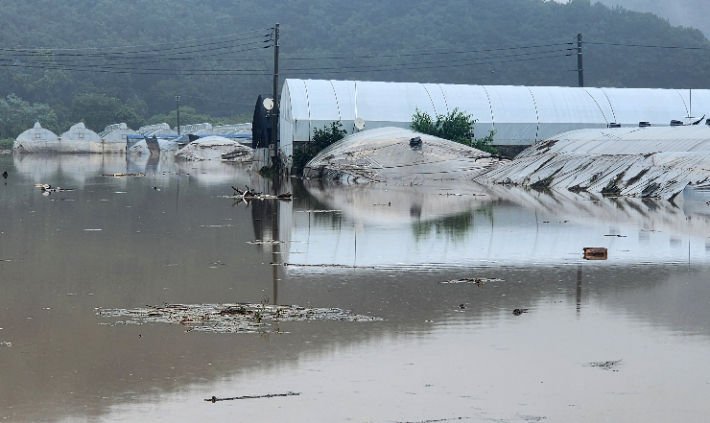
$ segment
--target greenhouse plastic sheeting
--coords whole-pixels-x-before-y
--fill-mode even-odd
[[[60,151],[61,147],[59,141],[58,136],[51,131],[43,128],[39,123],[35,123],[34,127],[25,131],[16,138],[13,146],[13,150],[18,153],[44,153]]]
[[[584,130],[570,132],[538,143],[521,153],[514,161],[500,165],[478,178],[479,182],[511,184],[540,188],[565,189],[577,192],[584,191],[603,194],[642,197],[672,198],[689,186],[703,188],[710,184],[710,126],[687,126],[686,127]]]
[[[140,156],[143,155],[157,155],[169,153],[170,154],[177,152],[179,149],[179,145],[177,139],[165,139],[156,137],[155,139],[149,137],[147,142],[144,138],[133,145],[127,150],[127,154]],[[151,145],[148,145],[150,141]]]
[[[21,134],[16,140],[13,147],[15,152],[28,154],[32,153],[49,154],[59,153],[68,154],[120,154],[126,152],[126,140],[117,132],[112,132],[104,139],[96,133],[86,128],[83,123],[76,124],[68,131],[58,137],[50,131],[42,128],[37,122],[33,128]]]
[[[249,147],[243,145],[235,141],[223,137],[215,136],[209,136],[192,142],[182,149],[175,155],[176,159],[201,161],[204,160],[227,160],[243,162],[244,161],[251,161],[253,158],[253,150]]]
[[[485,170],[498,160],[489,154],[458,143],[400,128],[381,128],[361,132],[347,137],[323,150],[305,166],[304,176],[311,178],[322,178],[348,182],[397,181],[409,183],[418,183],[435,180],[458,180],[471,179]],[[421,146],[410,146],[410,140],[417,137],[421,138]]]
[[[412,115],[419,109],[432,115],[450,112],[457,108],[478,120],[475,130],[478,137],[483,137],[491,130],[495,130],[494,145],[531,145],[535,142],[570,130],[607,127],[611,123],[618,123],[623,126],[638,127],[640,122],[649,122],[655,126],[669,126],[672,120],[682,120],[691,115],[699,117],[710,114],[710,90],[692,90],[612,88],[493,86],[315,80],[287,79],[283,87],[280,106],[280,146],[282,156],[288,160],[293,152],[293,142],[310,142],[314,130],[339,121],[348,133],[356,132],[353,121],[357,118],[363,118],[367,129],[394,127],[410,128]]]

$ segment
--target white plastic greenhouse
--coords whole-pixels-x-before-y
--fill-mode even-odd
[[[294,143],[311,141],[313,130],[337,121],[341,122],[348,133],[356,132],[354,122],[356,118],[364,119],[365,129],[396,126],[408,128],[417,108],[432,115],[448,113],[457,108],[479,120],[475,126],[475,135],[480,138],[495,130],[494,145],[509,146],[525,146],[570,130],[589,128],[606,128],[610,123],[638,127],[640,122],[648,122],[654,126],[670,126],[671,119],[688,122],[688,116],[710,115],[710,90],[687,90],[665,89],[496,86],[319,80],[287,79],[283,86],[280,104],[280,155],[287,161],[292,154]]]
[[[138,132],[131,130],[125,123],[116,124],[107,126],[104,131],[99,134],[102,141],[102,153],[125,153],[127,146],[127,139],[129,135],[136,135]]]
[[[57,135],[50,130],[42,128],[41,124],[37,122],[34,127],[25,131],[16,138],[13,148],[17,153],[44,153],[60,151],[60,143]]]
[[[85,127],[84,123],[80,122],[72,126],[69,130],[60,136],[61,152],[66,153],[99,153],[103,152],[101,137],[95,132]]]

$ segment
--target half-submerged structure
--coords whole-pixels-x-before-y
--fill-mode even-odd
[[[33,128],[26,130],[17,137],[13,145],[13,151],[19,153],[53,153],[61,150],[59,139],[57,135],[51,131],[42,127],[40,123],[36,122]]]
[[[247,162],[252,160],[253,156],[253,151],[250,147],[245,146],[238,142],[221,136],[209,136],[193,141],[176,153],[175,158],[181,160],[191,161],[214,160],[227,160],[235,162]]]
[[[311,178],[322,178],[346,183],[375,182],[395,182],[418,183],[437,180],[460,180],[471,179],[488,169],[499,160],[488,153],[451,141],[401,128],[381,128],[361,132],[348,136],[325,149],[307,164],[304,170],[304,176]]]
[[[418,109],[431,115],[446,114],[456,109],[471,115],[476,119],[475,134],[480,139],[495,130],[493,145],[519,151],[537,142],[571,130],[591,128],[624,127],[638,127],[641,121],[653,126],[670,126],[672,121],[689,122],[688,116],[710,116],[710,90],[686,90],[664,89],[498,86],[406,83],[287,79],[281,92],[279,120],[279,154],[283,163],[290,169],[292,152],[299,144],[311,141],[314,130],[339,121],[348,133],[359,132],[354,122],[358,118],[362,119],[366,129],[389,127],[410,128],[413,113]]]
[[[710,125],[699,126],[591,129],[568,132],[538,143],[522,152],[515,160],[499,165],[477,179],[481,182],[518,185],[540,189],[553,189],[627,196],[671,199],[688,187],[705,190],[710,188]]]
[[[102,141],[101,148],[101,153],[108,154],[125,154],[127,149],[127,142],[128,136],[137,134],[137,132],[130,129],[125,122],[107,126],[104,131],[99,134]]]
[[[64,153],[102,153],[102,141],[100,136],[95,132],[86,128],[83,122],[81,122],[74,125],[66,132],[60,136],[61,152]]]

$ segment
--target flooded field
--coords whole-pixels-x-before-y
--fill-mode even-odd
[[[16,422],[122,421],[397,422],[468,421],[527,422],[633,422],[706,422],[710,411],[710,205],[702,192],[688,191],[672,202],[611,198],[566,192],[541,192],[476,185],[470,182],[438,182],[429,186],[389,185],[331,186],[312,181],[263,179],[242,165],[145,160],[137,162],[105,156],[22,157],[0,156],[0,169],[8,170],[8,180],[0,180],[0,420]],[[608,260],[583,261],[583,247],[607,247]],[[270,195],[264,200],[235,199],[233,186]],[[47,184],[75,191],[44,192],[34,184]],[[291,202],[272,198],[288,192],[294,194]]]

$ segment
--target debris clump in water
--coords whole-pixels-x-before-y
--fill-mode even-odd
[[[464,278],[460,279],[456,279],[445,281],[438,282],[441,284],[463,284],[467,283],[470,284],[475,284],[479,286],[489,282],[502,282],[502,279],[492,278]]]
[[[187,332],[194,331],[220,333],[261,333],[270,332],[271,322],[298,321],[312,321],[316,320],[327,321],[366,322],[382,321],[382,318],[355,314],[350,311],[336,308],[310,308],[295,306],[252,304],[211,304],[197,305],[167,304],[163,306],[150,306],[146,308],[126,309],[97,309],[97,315],[104,318],[127,317],[131,320],[124,322],[116,322],[112,324],[131,324],[158,323],[179,324],[190,327]]]
[[[588,364],[589,368],[590,367],[600,368],[604,370],[608,370],[619,371],[615,368],[623,361],[621,360],[610,360],[612,361],[597,362],[593,362]]]

